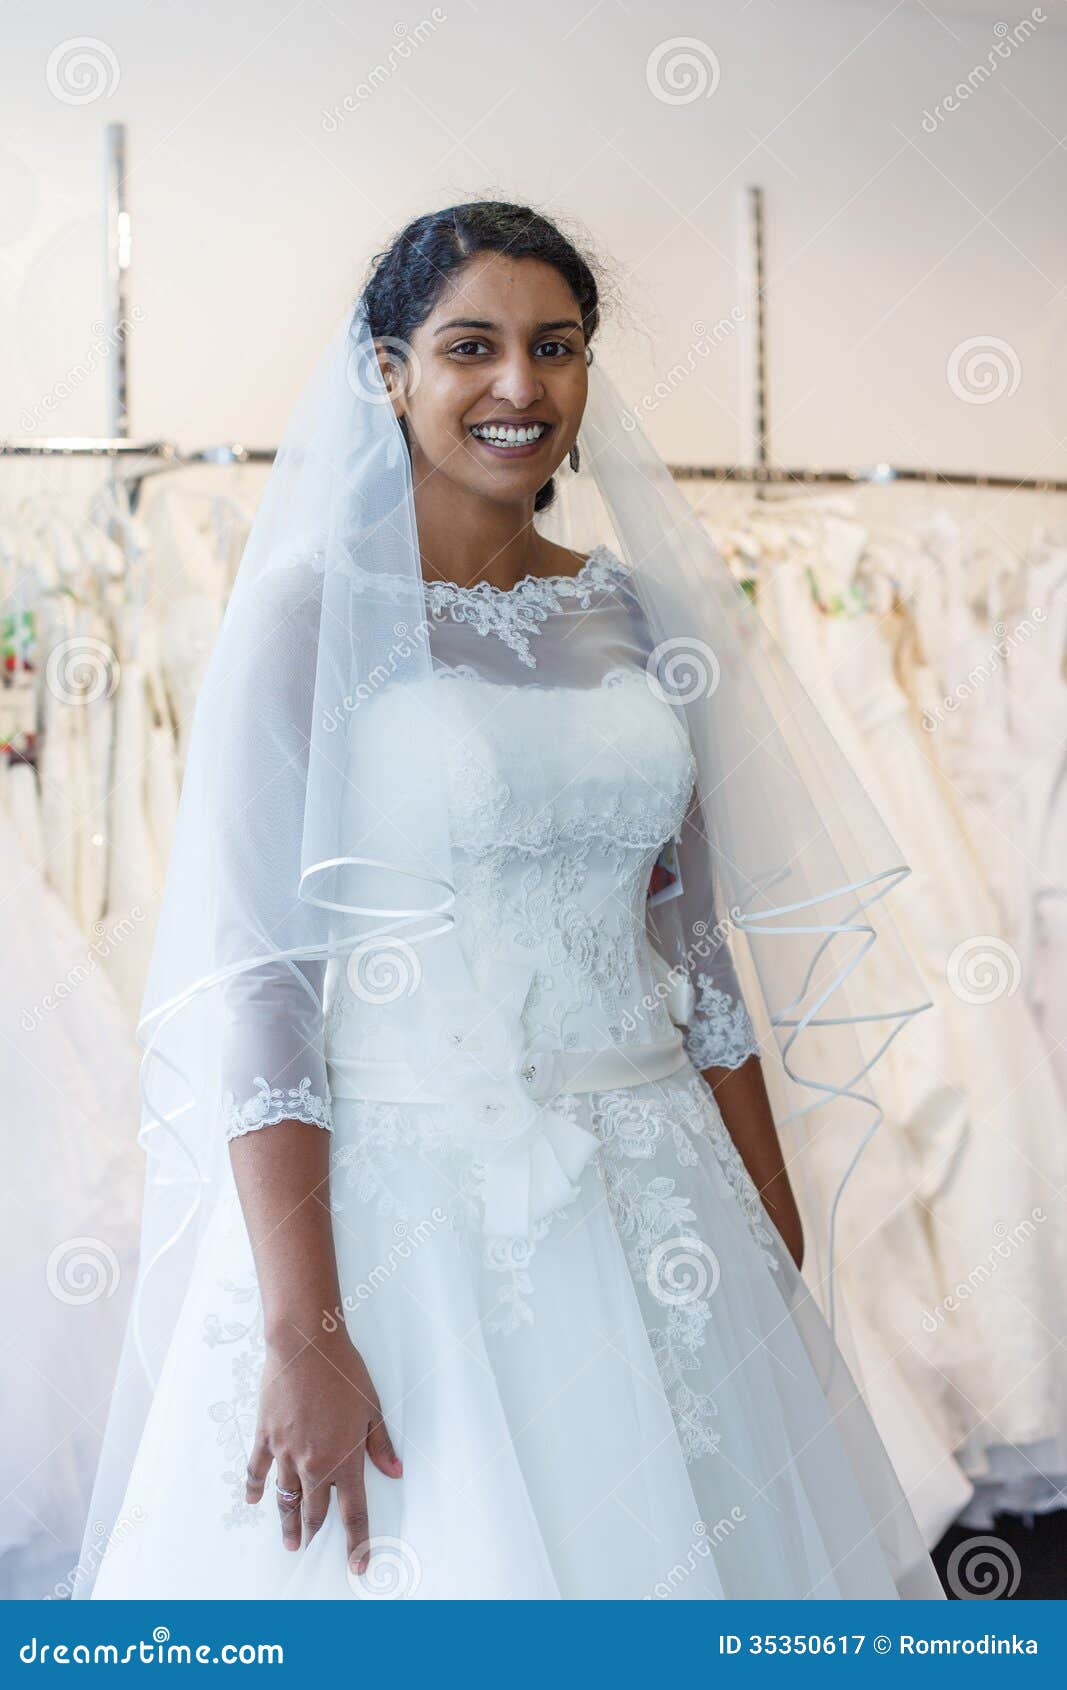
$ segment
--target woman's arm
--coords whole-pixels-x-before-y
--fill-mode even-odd
[[[729,946],[730,921],[724,919],[724,903],[715,884],[715,854],[705,828],[701,806],[694,787],[676,843],[673,863],[667,863],[675,884],[672,891],[646,903],[646,924],[651,948],[662,959],[680,1001],[674,1005],[674,1020],[686,1028],[685,1043],[690,1059],[712,1089],[724,1123],[767,1212],[799,1269],[803,1258],[802,1224],[788,1177],[761,1066],[759,1038],[746,1007]]]
[[[296,1501],[278,1495],[283,1542],[293,1550],[312,1537],[326,1516],[331,1486],[337,1490],[352,1570],[362,1571],[366,1558],[365,1452],[385,1474],[400,1474],[373,1385],[342,1318],[328,1189],[332,1112],[325,1047],[326,949],[329,932],[300,894],[323,578],[304,563],[268,569],[251,594],[228,608],[247,624],[242,665],[228,669],[216,688],[220,750],[204,800],[219,820],[206,898],[215,911],[215,964],[224,972],[218,995],[220,1120],[250,1240],[263,1310],[266,1353],[260,1388],[257,1432],[249,1464],[247,1501],[260,1502],[273,1464],[276,1483]]]
[[[803,1263],[804,1244],[801,1220],[785,1165],[758,1056],[751,1055],[736,1068],[711,1066],[701,1071],[716,1098],[723,1120],[768,1213],[799,1270]]]
[[[247,1502],[259,1503],[273,1462],[284,1546],[299,1549],[304,1531],[309,1542],[326,1518],[331,1485],[337,1490],[351,1571],[362,1574],[369,1560],[369,1530],[364,1475],[364,1452],[386,1476],[399,1477],[402,1469],[385,1427],[378,1397],[363,1360],[349,1338],[344,1321],[335,1317],[341,1301],[329,1201],[329,1134],[313,1123],[287,1119],[230,1140],[231,1163],[252,1246],[264,1315],[266,1354],[260,1391],[257,1433],[248,1469]]]

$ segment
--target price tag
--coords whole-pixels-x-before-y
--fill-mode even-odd
[[[648,904],[654,907],[681,894],[683,890],[682,878],[678,858],[678,840],[676,836],[665,843],[656,859],[651,872],[648,894]]]

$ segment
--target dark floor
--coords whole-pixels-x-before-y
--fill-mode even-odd
[[[1067,1508],[1043,1515],[1033,1516],[997,1515],[989,1532],[954,1525],[931,1553],[947,1595],[954,1599],[1067,1599]]]

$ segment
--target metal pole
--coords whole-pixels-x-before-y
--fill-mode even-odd
[[[106,135],[106,177],[107,299],[108,337],[111,353],[108,362],[108,410],[109,432],[112,437],[128,437],[130,430],[129,403],[129,321],[128,317],[131,226],[126,194],[126,125],[115,123],[108,125]]]

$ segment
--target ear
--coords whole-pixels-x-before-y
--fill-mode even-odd
[[[394,412],[398,419],[407,413],[407,369],[405,361],[386,343],[376,340],[375,347],[379,367],[385,387],[390,396]]]

